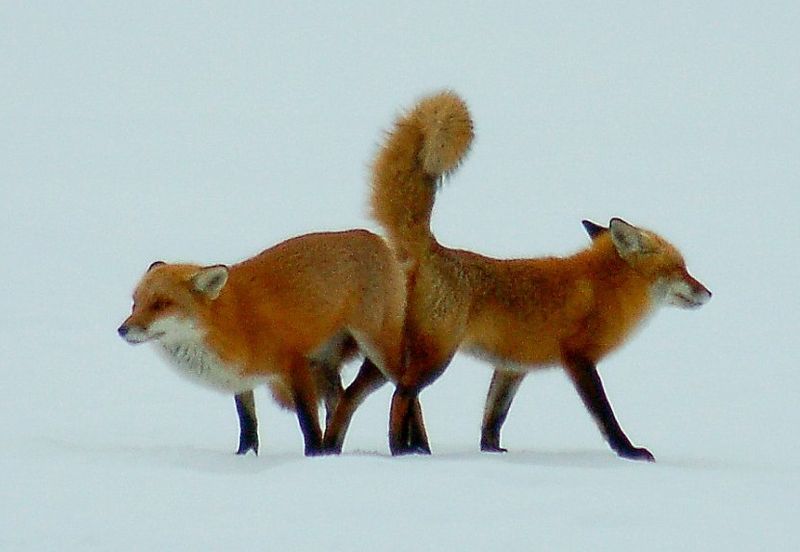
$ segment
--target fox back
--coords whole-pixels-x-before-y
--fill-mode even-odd
[[[655,233],[637,228],[619,219],[613,219],[609,229],[595,236],[590,247],[569,257],[498,260],[454,250],[470,287],[464,349],[498,360],[531,368],[559,364],[564,354],[578,353],[595,363],[620,345],[658,306],[667,304],[687,308],[698,307],[710,299],[710,292],[688,273],[684,260],[676,248]]]

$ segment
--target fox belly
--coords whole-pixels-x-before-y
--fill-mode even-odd
[[[238,366],[224,362],[216,353],[201,342],[195,341],[184,341],[166,344],[159,344],[158,348],[162,351],[173,367],[182,375],[190,380],[215,390],[236,394],[251,390],[258,385],[265,382],[267,378],[261,378],[241,375],[241,371]]]

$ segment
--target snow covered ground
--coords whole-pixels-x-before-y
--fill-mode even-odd
[[[797,368],[800,139],[799,5],[755,2],[591,3],[346,3],[133,3],[3,2],[0,6],[0,252],[3,287],[0,315],[0,550],[606,550],[791,550],[800,547],[796,526],[800,507],[800,372]],[[443,378],[421,395],[435,455],[424,458],[390,458],[386,438],[390,386],[373,395],[357,413],[342,457],[306,459],[295,417],[257,393],[263,455],[236,458],[237,423],[232,399],[182,381],[147,347],[130,347],[114,334],[130,308],[130,291],[151,261],[235,262],[289,236],[316,230],[374,226],[365,209],[369,161],[394,115],[421,95],[449,86],[465,97],[476,121],[477,139],[470,157],[441,193],[433,222],[441,242],[500,257],[569,253],[587,242],[579,221],[619,216],[662,233],[682,249],[694,274],[715,292],[712,301],[698,312],[663,311],[627,347],[600,365],[610,398],[630,438],[654,452],[657,464],[641,465],[617,459],[608,449],[561,372],[535,373],[524,382],[503,432],[506,456],[478,453],[479,424],[491,371],[480,361],[458,355]]]

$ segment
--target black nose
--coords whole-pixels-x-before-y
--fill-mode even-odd
[[[129,330],[128,326],[122,325],[117,330],[120,337],[125,337]]]

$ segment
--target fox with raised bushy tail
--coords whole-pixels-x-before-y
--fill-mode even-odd
[[[403,273],[384,239],[364,230],[309,234],[288,240],[233,266],[153,263],[134,290],[132,313],[117,330],[128,343],[154,342],[180,372],[215,389],[234,394],[240,422],[239,455],[258,450],[258,437],[253,388],[264,383],[269,386],[280,405],[295,410],[304,439],[306,455],[321,454],[323,437],[318,418],[318,402],[324,401],[329,416],[341,398],[353,396],[342,392],[339,373],[342,363],[360,352],[366,357],[360,373],[396,373],[401,359],[405,297]]]
[[[649,450],[634,446],[618,424],[597,371],[596,363],[622,344],[658,305],[668,304],[686,308],[699,307],[710,299],[712,293],[690,275],[678,250],[656,234],[614,217],[607,228],[584,220],[592,241],[589,247],[568,257],[500,260],[440,245],[430,231],[430,220],[435,197],[443,176],[456,168],[468,152],[473,136],[473,125],[465,102],[449,91],[427,97],[398,119],[374,162],[371,201],[374,216],[384,228],[405,269],[407,292],[405,332],[406,360],[391,377],[396,385],[390,412],[390,447],[393,454],[430,453],[417,394],[441,375],[459,348],[491,362],[495,371],[487,398],[481,433],[481,448],[486,451],[501,451],[500,432],[515,393],[527,372],[555,365],[563,366],[614,452],[628,459],[654,460]]]

